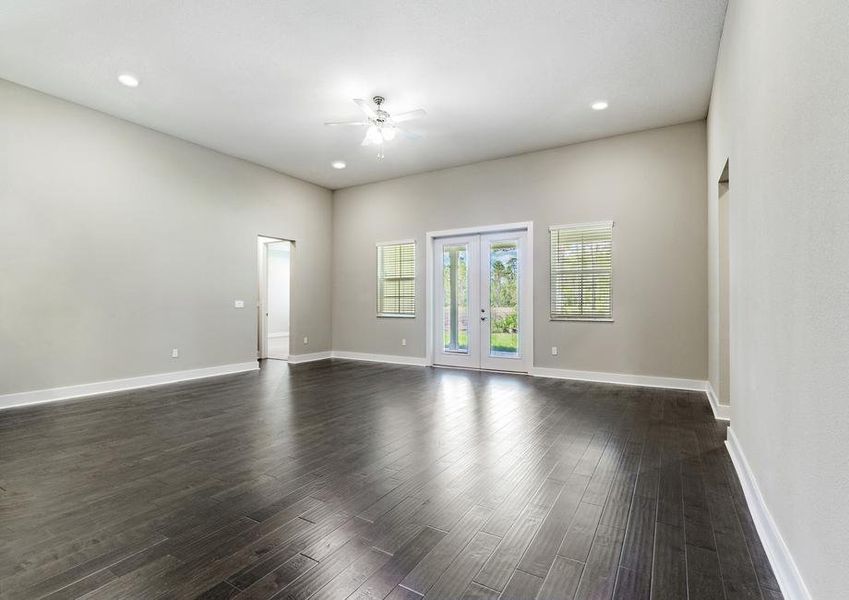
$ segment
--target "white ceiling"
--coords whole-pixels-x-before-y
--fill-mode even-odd
[[[284,172],[332,189],[705,117],[727,0],[0,0],[0,77]],[[397,139],[386,146],[386,159],[377,161],[374,149],[360,147],[361,129],[324,127],[323,121],[356,118],[361,114],[350,99],[384,94],[389,112],[425,107],[429,116],[409,125],[427,136],[420,140]],[[134,90],[120,86],[115,77],[123,70],[138,74],[142,84]],[[589,110],[589,103],[606,98],[611,108],[601,112]],[[347,161],[348,168],[338,172],[329,165],[335,158]]]

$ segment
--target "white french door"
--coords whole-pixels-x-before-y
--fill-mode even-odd
[[[528,272],[527,231],[521,230],[438,238],[434,239],[434,328],[433,332],[434,364],[469,368],[527,372],[529,363],[528,332],[532,324],[529,319],[531,299]]]

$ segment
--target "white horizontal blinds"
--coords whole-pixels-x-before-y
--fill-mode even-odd
[[[586,224],[554,227],[550,229],[551,252],[551,320],[579,319],[586,320],[611,320],[612,246],[613,222],[600,222]]]
[[[378,245],[378,286],[377,309],[378,316],[415,316],[415,242],[404,242]]]

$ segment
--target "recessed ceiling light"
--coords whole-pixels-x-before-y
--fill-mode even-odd
[[[345,161],[338,160],[331,162],[331,166],[335,169],[343,169],[347,166]]]
[[[591,106],[592,109],[598,111],[604,110],[608,108],[608,104],[607,102],[602,100],[603,101],[598,101],[594,102]]]
[[[133,88],[138,87],[139,83],[139,79],[134,75],[129,73],[121,73],[118,77],[118,81],[124,86]]]

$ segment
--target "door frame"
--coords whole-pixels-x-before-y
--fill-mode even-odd
[[[434,366],[434,337],[433,333],[434,323],[434,240],[438,238],[504,232],[522,230],[527,231],[527,248],[526,253],[529,266],[526,275],[529,296],[528,309],[528,321],[530,325],[527,334],[527,366],[529,371],[534,368],[534,261],[533,250],[534,244],[533,221],[511,223],[426,232],[426,366]]]
[[[256,235],[258,255],[257,260],[257,289],[258,293],[256,305],[257,313],[257,359],[262,360],[268,358],[268,318],[266,314],[268,299],[268,243],[289,242],[290,265],[289,270],[289,343],[290,347],[289,352],[291,357],[292,335],[293,328],[292,315],[292,278],[296,240],[261,234]]]

